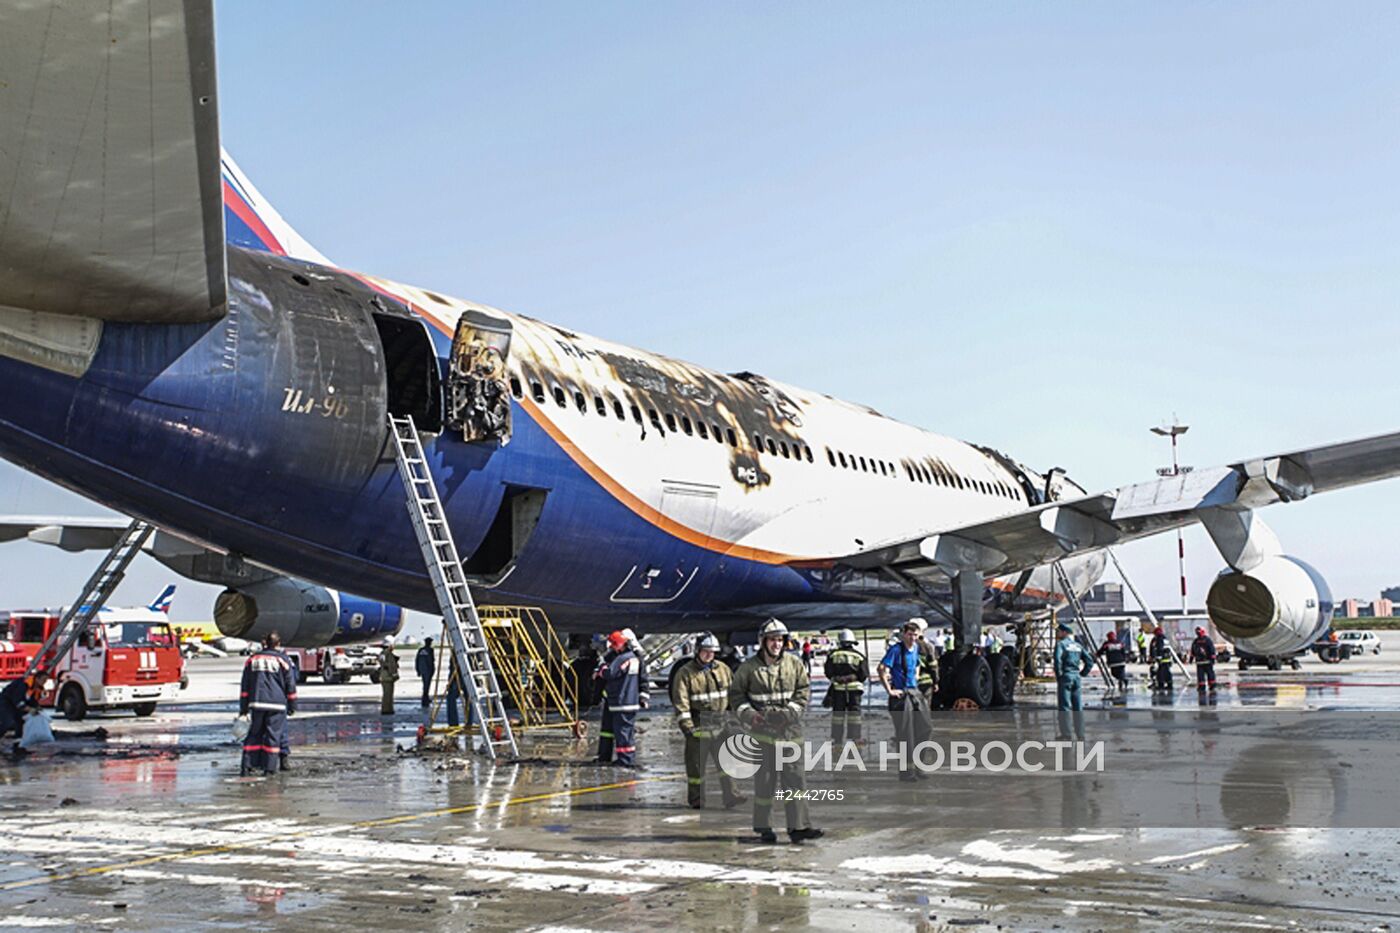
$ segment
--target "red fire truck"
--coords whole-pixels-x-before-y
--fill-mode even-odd
[[[82,720],[90,709],[130,708],[139,716],[151,716],[158,702],[177,698],[182,687],[184,661],[165,613],[147,608],[119,609],[103,608],[55,671],[48,671],[47,686],[40,699],[41,706],[59,708],[68,720]],[[62,618],[62,611],[0,612],[0,670],[18,677]]]

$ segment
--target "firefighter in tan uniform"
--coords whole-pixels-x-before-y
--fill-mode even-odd
[[[719,777],[724,807],[731,809],[748,799],[737,793],[732,778],[719,767],[717,752],[727,733],[726,725],[732,674],[727,664],[717,659],[719,643],[713,634],[705,633],[696,642],[696,655],[682,666],[675,679],[672,698],[678,724],[685,737],[684,758],[688,784],[687,791],[688,803],[692,808],[703,809],[705,800],[704,780],[707,762],[714,760]]]
[[[730,707],[758,744],[760,751],[759,768],[755,776],[754,807],[754,829],[762,842],[777,842],[771,823],[771,813],[775,794],[781,794],[784,803],[788,835],[793,844],[819,838],[825,833],[811,826],[806,801],[805,775],[800,761],[787,764],[780,772],[777,768],[776,741],[801,741],[800,720],[809,703],[810,683],[806,667],[798,657],[783,651],[789,632],[781,620],[769,619],[760,630],[758,652],[738,669],[729,690]]]

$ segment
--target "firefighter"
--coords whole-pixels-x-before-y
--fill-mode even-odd
[[[379,681],[382,691],[381,715],[390,716],[394,714],[394,701],[395,685],[399,677],[399,665],[397,656],[394,650],[394,640],[391,635],[384,639],[380,657],[379,674]]]
[[[607,713],[611,716],[612,734],[609,752],[615,752],[615,765],[635,769],[635,721],[640,705],[640,679],[641,661],[623,632],[614,632],[608,637],[613,654],[604,672],[604,681]],[[603,739],[600,735],[600,759],[603,751]]]
[[[771,818],[772,805],[780,783],[789,839],[795,844],[823,837],[824,832],[811,826],[806,800],[805,774],[800,766],[794,765],[777,770],[776,742],[801,739],[800,722],[810,697],[810,683],[805,667],[799,657],[784,652],[789,631],[781,621],[771,617],[760,629],[758,651],[741,665],[735,674],[729,690],[729,706],[759,745],[759,758],[753,797],[753,826],[760,841],[771,844],[777,841]]]
[[[1197,627],[1196,636],[1190,648],[1190,656],[1196,665],[1198,692],[1212,691],[1216,690],[1215,662],[1217,655],[1216,646],[1203,627]]]
[[[914,751],[926,730],[923,721],[929,717],[918,684],[922,656],[918,647],[919,631],[918,620],[911,619],[902,626],[899,641],[889,647],[878,668],[879,677],[889,697],[888,707],[893,720],[896,740],[900,748],[900,781],[912,782],[924,776],[917,768],[912,767]]]
[[[614,631],[604,638],[604,649],[594,674],[595,683],[599,684],[601,697],[601,714],[598,747],[596,762],[603,764],[612,764],[614,760],[615,742],[615,726],[614,717],[610,707],[606,683],[606,674],[610,664],[616,655],[616,651],[613,646],[615,642],[620,646],[625,644],[625,636],[619,631]]]
[[[1120,690],[1126,692],[1127,687],[1126,664],[1126,646],[1119,641],[1116,631],[1108,631],[1104,642],[1099,649],[1098,656],[1104,658],[1109,667],[1111,674]]]
[[[731,809],[748,799],[736,792],[732,778],[719,767],[717,752],[726,735],[726,720],[732,674],[727,664],[717,659],[719,643],[714,634],[704,633],[697,639],[695,656],[684,664],[676,675],[673,700],[678,725],[685,737],[684,758],[687,777],[687,799],[692,808],[703,809],[705,801],[704,779],[708,761],[715,760],[725,809]]]
[[[639,672],[639,705],[641,709],[648,709],[650,705],[649,680],[646,658],[639,639],[631,628],[623,628],[621,632],[627,644],[636,656],[640,663]]]
[[[415,655],[415,671],[422,681],[422,690],[421,707],[427,709],[430,705],[430,693],[431,685],[435,672],[435,659],[433,649],[433,641],[432,637],[426,637]]]
[[[262,649],[248,658],[243,671],[240,700],[240,715],[251,715],[249,732],[244,740],[241,774],[246,775],[258,771],[271,776],[285,765],[289,748],[287,736],[287,718],[296,712],[296,677],[291,662],[280,650],[280,636],[274,631],[264,639]]]
[[[1174,656],[1171,647],[1166,638],[1163,627],[1159,626],[1154,629],[1154,634],[1148,649],[1149,660],[1152,665],[1153,681],[1153,690],[1171,691],[1173,687],[1172,666]]]
[[[868,661],[856,648],[856,637],[851,629],[841,629],[837,636],[838,648],[827,655],[824,666],[824,672],[830,683],[829,691],[832,713],[831,738],[835,746],[843,746],[848,742],[860,742],[862,738],[862,702],[864,690],[869,679]]]

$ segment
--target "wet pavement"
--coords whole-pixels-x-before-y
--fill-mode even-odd
[[[1308,666],[1301,672],[1229,672],[1214,709],[1198,710],[1194,687],[1164,703],[1137,692],[1113,706],[1091,691],[1085,739],[1106,743],[1106,771],[1021,785],[996,774],[935,774],[923,784],[903,785],[890,774],[811,775],[809,787],[845,795],[811,802],[813,819],[829,836],[804,846],[755,844],[746,810],[686,809],[678,733],[660,709],[643,716],[639,745],[646,768],[638,773],[590,763],[591,747],[557,732],[528,737],[523,763],[493,766],[468,753],[414,755],[417,705],[401,701],[397,717],[381,718],[374,687],[307,685],[293,728],[296,770],[273,779],[240,778],[228,727],[234,705],[214,700],[236,662],[196,662],[190,696],[211,701],[162,708],[150,721],[117,714],[56,726],[62,747],[44,758],[0,764],[1,928],[184,929],[200,926],[306,929],[384,926],[435,929],[939,929],[975,925],[1013,929],[1385,929],[1400,925],[1400,829],[1400,811],[1366,779],[1395,745],[1386,711],[1400,711],[1400,672]],[[1021,735],[1053,736],[1057,723],[1043,687],[1029,687],[1011,724]],[[965,718],[940,720],[935,740],[1001,728]],[[1174,826],[1145,818],[1175,793],[1193,799]],[[1379,809],[1348,829],[1317,825],[1320,817],[1352,812],[1360,799]],[[867,720],[872,745],[890,734],[888,718],[875,703]],[[820,739],[826,712],[814,709],[810,723]],[[1231,736],[1246,741],[1229,757]]]

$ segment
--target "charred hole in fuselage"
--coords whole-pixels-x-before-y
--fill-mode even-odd
[[[481,543],[464,563],[465,572],[474,576],[496,576],[508,569],[525,546],[538,523],[547,494],[546,490],[526,487],[508,486],[492,523]]]
[[[420,430],[436,434],[442,430],[442,400],[441,377],[437,357],[431,340],[424,325],[411,318],[375,313],[373,318],[384,352],[388,412],[398,416],[410,415]]]

